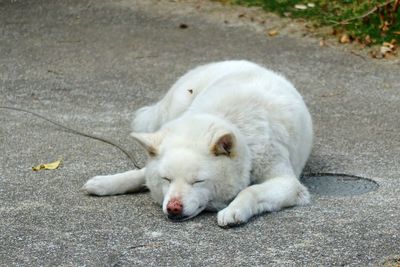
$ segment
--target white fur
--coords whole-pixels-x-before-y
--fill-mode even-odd
[[[280,75],[248,61],[225,61],[197,67],[181,77],[158,103],[139,109],[136,113],[132,124],[135,132],[131,134],[152,155],[144,169],[108,176],[97,176],[88,181],[83,188],[90,194],[101,195],[120,194],[135,190],[144,184],[149,188],[154,199],[163,206],[164,213],[168,214],[167,205],[172,199],[178,199],[183,206],[183,214],[185,219],[195,216],[203,210],[218,210],[218,225],[225,226],[247,222],[254,215],[270,211],[277,211],[285,207],[309,203],[309,193],[298,179],[310,153],[312,144],[312,123],[310,115],[300,95],[289,81]],[[232,147],[226,145],[227,140],[231,140]]]

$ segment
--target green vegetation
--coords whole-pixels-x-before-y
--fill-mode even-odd
[[[253,6],[260,6],[267,11],[274,12],[284,16],[295,18],[304,18],[313,22],[314,26],[331,26],[339,33],[347,33],[351,38],[365,44],[388,42],[400,39],[400,0],[324,0],[226,0],[221,2],[228,2],[234,4]]]

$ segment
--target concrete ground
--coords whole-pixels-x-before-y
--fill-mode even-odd
[[[342,197],[313,195],[312,204],[257,217],[244,226],[230,229],[219,229],[214,213],[202,214],[189,222],[171,223],[146,193],[101,198],[84,195],[78,189],[93,175],[114,173],[129,170],[132,166],[127,157],[114,147],[92,139],[72,134],[29,114],[0,109],[0,266],[255,266],[291,265],[304,266],[358,266],[392,264],[400,257],[400,118],[400,65],[371,61],[333,47],[318,47],[318,41],[282,34],[272,38],[246,25],[228,23],[214,15],[198,11],[194,5],[162,1],[49,1],[2,0],[0,6],[0,106],[24,107],[75,128],[116,140],[143,161],[143,152],[128,138],[130,118],[135,109],[158,99],[181,74],[198,64],[226,59],[247,59],[261,63],[286,75],[303,94],[313,116],[315,125],[315,146],[306,171],[346,173],[371,178],[379,184],[379,190],[358,196]],[[33,172],[31,166],[63,158],[63,166],[57,170]]]

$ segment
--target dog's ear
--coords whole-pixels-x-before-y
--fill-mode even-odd
[[[161,132],[149,133],[137,133],[133,132],[129,135],[131,136],[144,148],[145,148],[148,153],[150,157],[154,157],[158,155],[158,150],[159,146],[161,143],[163,138],[163,134]]]
[[[226,134],[219,135],[219,136],[216,140],[212,146],[211,151],[215,156],[226,155],[224,156],[233,157],[234,155],[235,147],[235,143],[236,141],[235,136],[231,133],[224,133]]]

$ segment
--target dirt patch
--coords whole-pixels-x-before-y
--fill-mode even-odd
[[[329,27],[314,27],[311,22],[301,19],[284,18],[272,13],[268,13],[259,7],[249,7],[237,6],[206,0],[162,0],[160,1],[146,1],[145,5],[152,6],[156,5],[164,9],[169,16],[181,14],[189,15],[192,14],[201,14],[206,20],[219,23],[228,27],[246,27],[261,34],[265,35],[265,38],[276,38],[282,35],[286,35],[303,39],[309,42],[310,46],[332,48],[333,47],[355,55],[365,60],[371,60],[389,63],[400,64],[400,59],[397,52],[389,53],[385,56],[382,52],[387,52],[390,48],[388,43],[386,46],[373,46],[369,47],[351,40],[346,41],[346,36],[339,35]],[[119,3],[125,5],[129,5],[129,1],[124,0]],[[190,27],[190,21],[184,22],[185,28]]]

